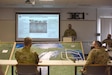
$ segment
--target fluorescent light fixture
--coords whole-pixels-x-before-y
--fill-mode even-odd
[[[55,1],[53,0],[38,0],[41,1]]]

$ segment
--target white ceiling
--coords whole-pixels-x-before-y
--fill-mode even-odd
[[[36,2],[36,4],[34,5],[29,4],[25,4],[25,0],[0,0],[0,7],[9,7],[20,8],[18,7],[23,8],[68,8],[83,7],[112,7],[112,0],[55,0],[51,2],[52,1],[47,2],[47,1],[42,2],[44,1],[35,0]]]

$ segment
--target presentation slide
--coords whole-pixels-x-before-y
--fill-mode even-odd
[[[22,14],[18,13],[20,14],[16,14],[16,20],[17,18],[16,23],[16,41],[24,41],[22,40],[26,37],[30,37],[34,40],[32,41],[59,41],[59,28],[60,30],[59,26],[60,28],[59,24],[60,26],[59,22],[60,24],[59,20],[60,22],[59,17],[60,17],[59,14]]]

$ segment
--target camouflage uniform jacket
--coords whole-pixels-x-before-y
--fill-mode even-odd
[[[18,63],[27,63],[38,64],[39,60],[38,55],[36,52],[33,52],[29,49],[31,48],[28,48],[24,47],[23,49],[16,51],[15,56],[16,59]]]
[[[85,66],[91,64],[107,64],[107,63],[109,60],[109,55],[105,50],[105,48],[102,48],[96,49],[95,48],[91,50],[88,56],[87,61]]]
[[[102,43],[106,43],[106,47],[108,45],[109,48],[112,48],[112,39],[106,39],[102,41]]]
[[[64,33],[64,37],[75,36],[73,37],[77,38],[77,34],[76,34],[75,30],[71,29],[67,29]]]

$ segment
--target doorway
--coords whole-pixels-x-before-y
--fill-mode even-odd
[[[101,28],[100,26],[101,30],[101,41],[105,39],[106,38],[108,34],[112,34],[112,18],[101,18],[100,22],[101,20]]]

